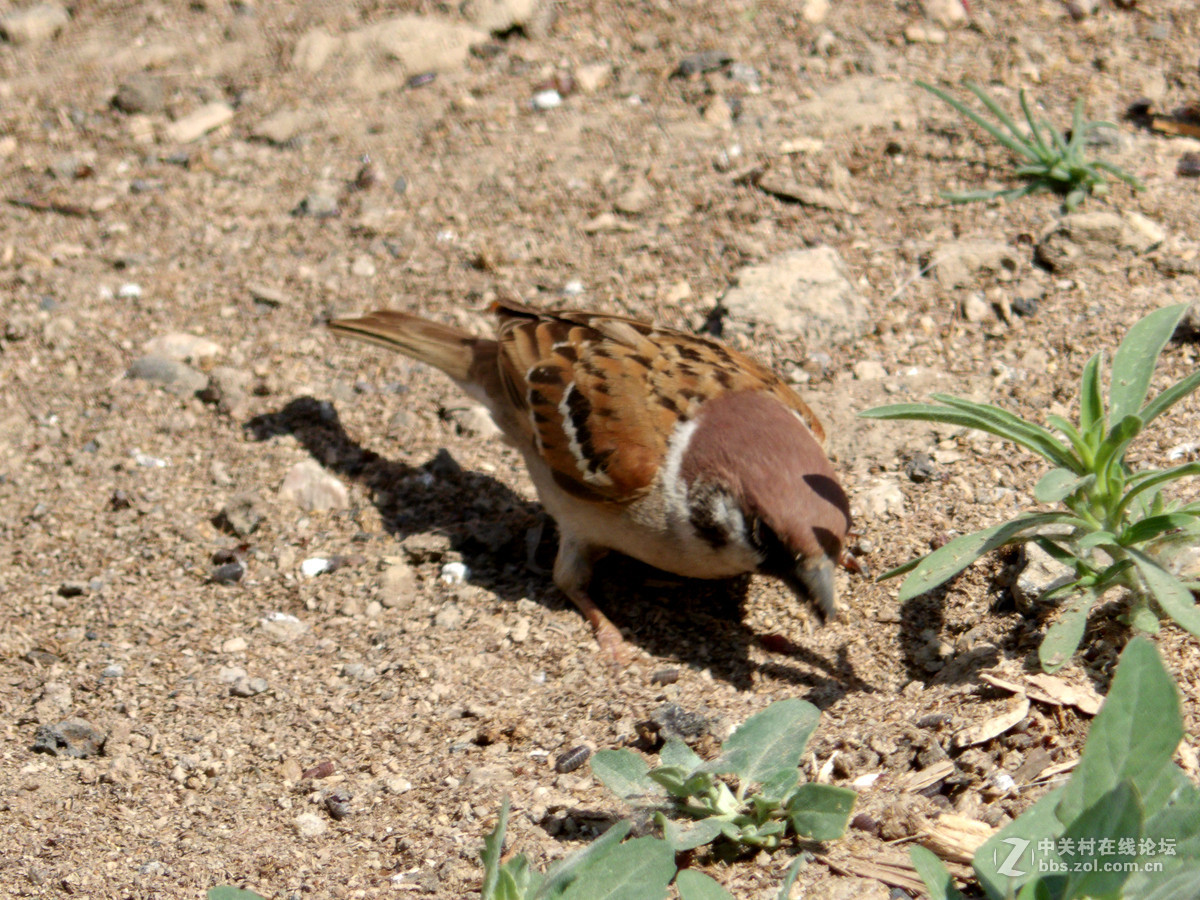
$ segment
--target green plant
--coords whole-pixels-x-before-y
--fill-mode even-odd
[[[1053,466],[1033,490],[1038,502],[1062,504],[1066,510],[1027,513],[995,526],[955,538],[932,553],[883,574],[881,579],[909,573],[898,594],[901,603],[939,586],[985,554],[1002,546],[1033,542],[1074,570],[1076,578],[1043,594],[1042,599],[1066,597],[1066,612],[1048,629],[1039,652],[1044,669],[1054,671],[1066,662],[1081,643],[1091,605],[1110,588],[1125,587],[1133,598],[1128,620],[1139,631],[1156,632],[1162,615],[1168,616],[1193,635],[1200,636],[1200,613],[1190,592],[1200,585],[1180,580],[1169,570],[1173,553],[1200,538],[1200,502],[1186,505],[1165,501],[1160,489],[1184,477],[1200,474],[1200,461],[1161,470],[1132,471],[1124,459],[1129,445],[1151,422],[1200,386],[1200,371],[1193,373],[1146,401],[1156,361],[1187,309],[1186,304],[1158,309],[1133,325],[1114,355],[1107,408],[1101,392],[1102,352],[1095,354],[1083,368],[1078,425],[1056,415],[1047,416],[1047,424],[1065,438],[996,407],[939,394],[932,397],[938,404],[902,404],[863,411],[866,418],[923,420],[970,427],[1002,437],[1041,456]]]
[[[1084,120],[1082,97],[1076,101],[1069,138],[1065,138],[1049,121],[1034,117],[1024,89],[1020,93],[1020,105],[1028,127],[1027,133],[977,83],[963,82],[999,122],[1003,129],[945,91],[927,83],[918,81],[918,86],[938,97],[985,131],[1024,162],[1014,173],[1027,182],[1019,188],[991,191],[943,192],[943,196],[956,203],[997,198],[1016,199],[1040,190],[1049,190],[1064,195],[1064,207],[1073,211],[1088,194],[1104,195],[1108,190],[1106,172],[1140,191],[1144,187],[1136,177],[1105,160],[1088,160],[1083,151],[1087,135],[1101,127],[1115,127],[1108,122]]]
[[[1178,693],[1151,641],[1136,636],[1124,650],[1104,706],[1094,721],[1081,758],[1067,783],[1052,791],[988,841],[976,852],[973,863],[979,881],[990,900],[1076,900],[1082,898],[1169,900],[1200,896],[1200,792],[1171,760],[1183,734]],[[910,855],[934,900],[961,899],[940,861],[925,848],[913,847]]]
[[[695,848],[722,838],[744,847],[776,849],[790,832],[813,840],[829,840],[843,835],[856,794],[847,788],[800,782],[799,762],[820,715],[816,708],[803,701],[792,699],[775,702],[748,720],[727,739],[718,758],[706,763],[680,740],[668,740],[660,752],[660,765],[652,770],[640,755],[626,749],[602,751],[593,756],[592,771],[606,786],[624,800],[656,808],[655,818],[668,844],[677,851]],[[696,820],[689,828],[676,823],[676,818]],[[736,776],[735,789],[718,775]]]
[[[212,888],[207,891],[206,896],[207,900],[266,900],[259,894],[252,891],[231,886],[225,885]]]
[[[536,871],[522,854],[505,861],[501,859],[508,821],[509,803],[505,799],[495,828],[485,839],[481,856],[484,867],[484,879],[481,890],[482,900],[661,900],[675,873],[673,850],[663,841],[651,838],[638,838],[622,843],[631,827],[629,822],[619,822],[586,847],[558,863],[545,875]]]

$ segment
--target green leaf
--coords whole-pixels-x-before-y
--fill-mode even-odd
[[[933,94],[948,104],[961,114],[989,133],[996,140],[1017,155],[1036,160],[1038,157],[1031,147],[1019,138],[1005,133],[953,96],[940,89],[922,81],[915,81],[918,86]],[[982,98],[986,97],[978,87],[967,82],[966,86]],[[984,100],[985,105],[995,105],[990,97]],[[1001,111],[1003,115],[1002,121],[1008,117]]]
[[[1143,814],[1137,791],[1131,781],[1124,779],[1100,798],[1068,826],[1062,838],[1072,840],[1074,847],[1082,840],[1111,840],[1119,847],[1120,839],[1133,839],[1135,843],[1142,835]],[[1117,897],[1121,887],[1129,878],[1136,853],[1121,855],[1119,848],[1114,860],[1107,857],[1089,860],[1078,856],[1071,862],[1098,863],[1094,871],[1070,871],[1068,875],[1064,897]]]
[[[1030,513],[980,531],[956,537],[940,548],[923,557],[903,584],[897,597],[901,603],[934,589],[956,575],[981,556],[1011,541],[1018,536],[1047,524],[1080,524],[1080,520],[1066,513],[1051,512],[1047,513]]]
[[[611,791],[621,799],[641,798],[661,794],[659,787],[648,777],[649,766],[639,755],[627,749],[602,750],[595,753],[591,760],[591,768],[594,775]]]
[[[1125,546],[1137,547],[1166,533],[1182,531],[1193,534],[1200,526],[1200,522],[1195,515],[1182,512],[1174,512],[1146,518],[1131,525],[1120,535],[1120,543]]]
[[[664,839],[675,852],[684,852],[710,843],[723,834],[728,821],[714,817],[700,820],[690,828],[685,828],[668,818],[660,812],[653,817],[663,831]]]
[[[658,839],[645,837],[634,839],[614,847],[605,848],[603,852],[589,853],[598,841],[581,852],[587,856],[585,863],[566,887],[558,893],[544,889],[534,898],[559,898],[563,900],[657,900],[666,896],[667,888],[676,871],[673,851],[666,842]]]
[[[1085,631],[1089,611],[1096,598],[1095,594],[1089,589],[1080,587],[1076,598],[1071,605],[1048,630],[1038,649],[1039,659],[1044,671],[1051,673],[1058,671],[1072,656],[1082,640]]]
[[[1135,498],[1145,491],[1165,483],[1189,476],[1200,474],[1200,462],[1190,462],[1164,470],[1154,470],[1138,472],[1129,479],[1128,489],[1118,505],[1118,518]]]
[[[790,865],[785,875],[777,900],[789,900],[789,896],[793,885],[801,869],[807,860],[805,856],[801,855],[796,858],[794,862]]]
[[[1144,602],[1134,604],[1127,617],[1128,624],[1135,630],[1150,635],[1157,634],[1161,629],[1161,621],[1158,615]]]
[[[1132,326],[1116,352],[1113,358],[1110,391],[1111,420],[1118,422],[1128,416],[1137,414],[1142,408],[1158,358],[1188,308],[1188,304],[1179,304],[1157,310],[1144,317]]]
[[[680,900],[734,900],[733,896],[717,882],[705,874],[687,869],[678,872],[675,880],[675,884],[680,896]]]
[[[502,804],[495,829],[484,838],[484,847],[480,854],[484,869],[484,877],[481,889],[482,900],[491,900],[495,895],[500,872],[500,863],[507,827],[510,805],[509,798],[505,797]]]
[[[1137,415],[1129,415],[1119,420],[1106,436],[1097,451],[1093,467],[1102,480],[1106,477],[1108,468],[1112,465],[1120,463],[1129,444],[1140,432],[1143,426],[1142,420]]]
[[[1050,431],[1038,425],[1026,421],[996,406],[977,403],[945,394],[934,394],[931,398],[963,413],[977,417],[980,423],[975,427],[1027,447],[1057,465],[1083,473],[1080,462]]]
[[[563,897],[566,890],[591,866],[593,862],[614,852],[633,826],[627,821],[622,821],[615,824],[594,841],[554,865],[549,871],[539,890],[534,895],[533,900],[547,900]]]
[[[777,773],[763,782],[759,792],[763,799],[771,803],[781,803],[793,790],[799,782],[799,772],[797,768],[790,768]]]
[[[1140,414],[1146,424],[1167,411],[1176,403],[1200,387],[1200,369],[1163,391],[1143,407]]]
[[[1150,640],[1139,636],[1130,641],[1121,655],[1106,701],[1094,720],[1080,761],[1065,788],[1056,813],[1061,822],[1072,822],[1124,779],[1129,779],[1137,790],[1147,812],[1159,809],[1175,786],[1171,773],[1173,754],[1183,734],[1178,695],[1174,684]]]
[[[819,841],[838,839],[844,834],[857,794],[849,788],[809,783],[800,786],[788,801],[786,808],[793,829],[798,835]]]
[[[963,895],[955,888],[952,877],[946,869],[939,857],[923,846],[914,844],[909,847],[910,860],[929,892],[929,900],[963,900]]]
[[[675,738],[671,738],[666,741],[659,755],[661,765],[678,767],[690,774],[704,762],[685,742]]]
[[[651,770],[648,774],[648,778],[665,789],[667,793],[674,797],[685,799],[694,794],[689,785],[689,772],[681,767],[673,766],[663,766]],[[711,777],[701,788],[706,787],[711,783]]]
[[[1200,637],[1200,611],[1190,591],[1176,578],[1160,566],[1155,560],[1138,550],[1128,548],[1128,552],[1148,590],[1160,607],[1178,625],[1194,636]]]
[[[818,722],[820,712],[809,703],[796,699],[788,699],[775,702],[748,719],[724,742],[721,757],[700,768],[713,772],[733,772],[745,783],[760,783],[784,769],[797,767],[806,745]]]
[[[206,894],[207,900],[266,900],[261,895],[253,891],[230,886],[218,886],[208,890]]]
[[[1014,429],[1001,423],[1002,416],[994,415],[1004,412],[993,407],[971,404],[975,409],[968,411],[956,406],[939,406],[931,404],[912,403],[872,408],[859,413],[860,417],[875,419],[892,420],[903,419],[938,422],[971,428],[994,434],[1016,443],[1049,460],[1052,464],[1078,471],[1082,474],[1082,466],[1061,443],[1045,430],[1017,419],[1023,428]],[[992,415],[985,415],[978,412],[980,408],[991,411]],[[934,399],[942,400],[946,395],[935,395]]]
[[[1094,474],[1078,475],[1069,469],[1061,468],[1053,468],[1041,478],[1035,487],[1034,492],[1035,498],[1041,503],[1053,503],[1061,501],[1082,488],[1086,488],[1095,482],[1096,478]]]
[[[1100,372],[1104,355],[1102,351],[1093,355],[1085,365],[1081,377],[1080,406],[1080,430],[1085,433],[1092,427],[1094,423],[1103,419],[1104,411]]]

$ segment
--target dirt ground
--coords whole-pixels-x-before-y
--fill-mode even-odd
[[[558,3],[426,74],[347,49],[321,67],[296,50],[319,28],[331,39],[407,13],[465,23],[472,9],[426,2],[76,2],[48,37],[0,42],[0,804],[0,896],[193,899],[219,883],[249,886],[267,897],[473,896],[482,877],[477,853],[505,795],[514,803],[509,845],[546,866],[626,813],[583,768],[558,772],[577,748],[646,747],[675,728],[709,754],[732,727],[777,698],[804,697],[823,711],[806,769],[862,788],[854,828],[804,867],[793,897],[887,897],[888,886],[863,874],[862,863],[905,859],[904,844],[941,810],[1000,825],[1023,810],[1081,750],[1090,716],[1036,699],[1024,720],[998,737],[963,749],[955,736],[1006,711],[1013,700],[979,673],[1019,680],[1053,611],[1017,612],[1007,586],[1008,560],[989,559],[936,593],[900,606],[896,585],[842,572],[843,621],[819,628],[779,585],[686,583],[620,559],[601,568],[597,595],[639,652],[623,673],[601,666],[587,625],[541,570],[553,545],[516,452],[497,443],[446,378],[379,350],[336,343],[320,326],[328,315],[391,306],[486,330],[488,297],[509,288],[534,305],[602,308],[698,331],[741,267],[817,244],[836,248],[871,311],[865,336],[815,347],[765,329],[737,339],[791,379],[827,425],[830,452],[855,507],[858,553],[874,573],[1029,505],[1040,465],[997,441],[943,429],[856,420],[856,411],[941,390],[989,400],[1026,416],[1069,410],[1082,363],[1152,308],[1199,297],[1200,191],[1175,166],[1198,142],[1151,133],[1121,118],[1139,97],[1166,111],[1200,101],[1200,8],[1191,0],[1081,3],[972,1],[970,20],[939,25],[915,0],[846,2]],[[1059,199],[1043,193],[1012,204],[947,205],[938,189],[1007,184],[1008,155],[912,83],[977,79],[1011,109],[1023,85],[1064,125],[1078,95],[1092,117],[1121,123],[1094,151],[1137,174],[1145,192],[1119,185],[1085,210],[1141,213],[1163,237],[1140,251],[1119,247],[1053,273],[1035,264],[1033,245],[1060,216]],[[772,898],[799,845],[767,858],[693,861],[740,898]],[[1189,763],[1200,731],[1200,657],[1195,640],[1169,626],[1156,639],[1184,694]],[[1103,692],[1126,633],[1108,609],[1061,678]],[[953,283],[937,276],[936,249],[960,237],[1008,244],[1014,264]],[[1139,464],[1196,453],[1197,399],[1189,399],[1133,450]],[[129,377],[148,340],[180,331],[216,343],[164,379]],[[346,486],[347,508],[307,512],[279,491],[286,475],[311,460]],[[107,737],[86,759],[33,752],[39,728],[74,716]],[[786,201],[754,183],[766,168],[841,198],[823,206]],[[1200,350],[1186,341],[1168,347],[1157,385],[1195,369]],[[680,76],[680,62],[709,49],[726,54],[719,69]],[[191,136],[180,125],[214,102],[224,123]],[[262,123],[281,111],[298,114],[272,138]],[[931,455],[922,481],[909,477],[916,453]],[[302,572],[312,558],[333,559],[332,572]],[[1019,776],[1016,790],[996,789],[999,771]],[[866,91],[866,109],[845,102],[846,89]]]

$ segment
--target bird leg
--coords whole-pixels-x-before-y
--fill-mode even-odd
[[[608,619],[590,597],[587,590],[592,577],[593,563],[607,551],[583,543],[572,536],[560,530],[560,543],[553,569],[553,580],[558,587],[581,611],[591,626],[603,656],[614,665],[623,668],[632,661],[633,653],[615,625]]]

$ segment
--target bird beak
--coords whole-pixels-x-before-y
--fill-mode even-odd
[[[823,555],[815,559],[803,557],[797,564],[791,586],[802,596],[814,605],[824,621],[837,616],[836,588],[833,560]]]

